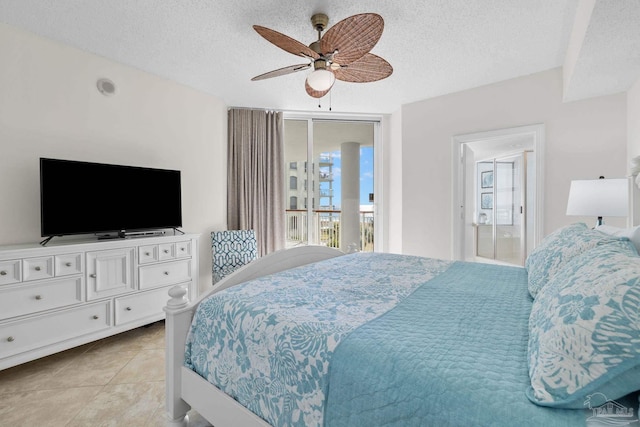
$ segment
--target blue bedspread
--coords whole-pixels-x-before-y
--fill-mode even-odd
[[[526,271],[522,268],[437,260],[399,255],[370,253],[348,255],[265,277],[216,293],[202,302],[196,312],[187,341],[185,364],[274,426],[403,426],[584,426],[588,411],[554,409],[535,405],[524,395],[529,383],[527,364],[528,319],[532,302],[527,290]]]
[[[342,341],[332,358],[325,418],[326,426],[403,426],[538,426],[551,427],[584,426],[589,413],[584,410],[563,410],[540,407],[529,401],[525,395],[529,382],[527,363],[528,320],[531,306],[526,284],[526,271],[521,268],[458,262],[445,272],[418,289],[407,299],[384,315],[360,327]]]

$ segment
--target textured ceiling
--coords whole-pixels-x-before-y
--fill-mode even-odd
[[[371,52],[388,60],[394,68],[392,76],[382,81],[364,84],[337,82],[331,92],[332,111],[359,113],[391,113],[404,104],[561,66],[564,62],[579,0],[405,0],[401,1],[297,0],[0,0],[0,22],[7,24],[172,80],[218,97],[228,105],[296,111],[318,111],[318,101],[308,96],[303,88],[306,71],[252,83],[252,76],[305,61],[270,44],[252,29],[253,24],[264,25],[309,45],[316,37],[309,20],[314,12],[329,14],[330,26],[351,15],[367,12],[379,13],[385,19],[385,28],[381,39]],[[640,0],[598,0],[586,32],[573,75],[577,82],[571,89],[571,99],[625,90],[638,78],[638,52],[628,52],[629,39],[639,41],[637,21],[625,24],[619,34],[616,19],[624,19],[640,10]],[[618,73],[616,85],[596,73],[609,73],[621,60],[626,70]],[[322,99],[322,111],[328,108],[329,98]],[[622,3],[629,7],[626,11],[615,5]],[[617,14],[606,13],[611,8],[619,10]],[[582,82],[599,81],[598,86]]]

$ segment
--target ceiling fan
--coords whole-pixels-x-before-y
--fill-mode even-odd
[[[329,21],[328,16],[324,14],[313,14],[311,22],[319,38],[308,46],[290,37],[276,31],[257,25],[252,26],[262,37],[289,53],[308,59],[308,63],[292,65],[259,75],[250,80],[255,81],[284,75],[313,68],[305,83],[306,93],[315,98],[321,98],[330,91],[336,79],[343,81],[360,83],[377,81],[385,78],[392,74],[393,68],[386,60],[369,52],[382,36],[384,21],[380,15],[373,13],[365,13],[349,17],[339,22],[322,35]]]

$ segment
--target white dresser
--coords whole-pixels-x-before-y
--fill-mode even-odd
[[[189,299],[196,298],[198,290],[198,235],[187,234],[166,236],[79,242],[52,241],[45,247],[35,244],[0,247],[0,370],[163,319],[163,308],[169,299],[168,290],[175,285],[181,285],[187,290]]]

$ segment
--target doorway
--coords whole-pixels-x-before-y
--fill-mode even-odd
[[[453,259],[472,261],[524,265],[527,256],[541,239],[543,210],[542,201],[543,177],[544,125],[533,125],[457,136],[453,138],[454,161],[453,174],[454,191],[453,200]]]

